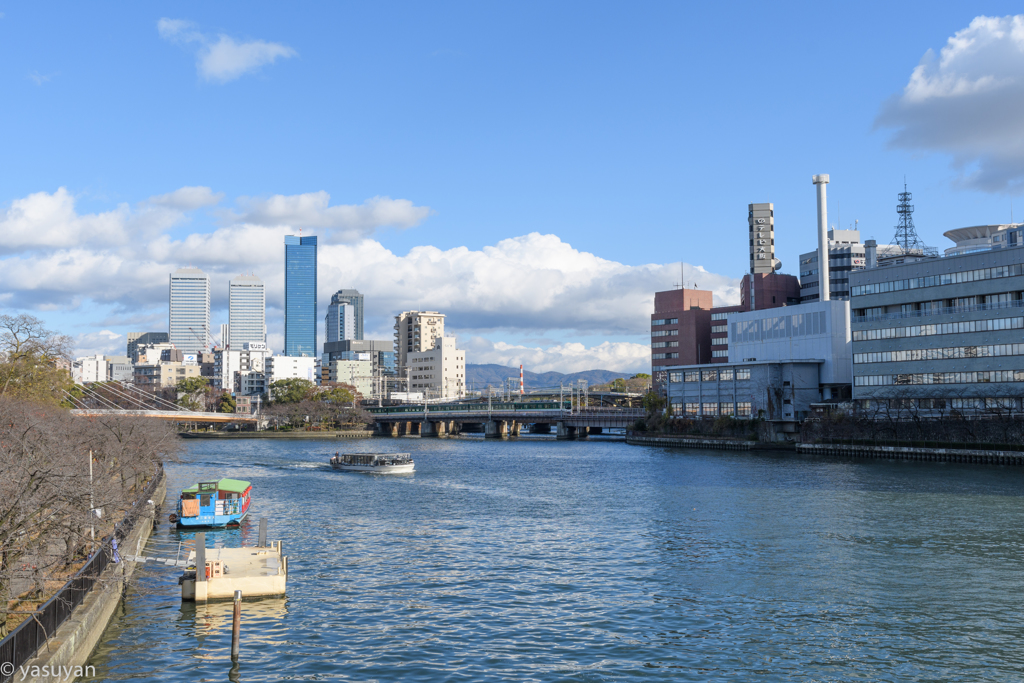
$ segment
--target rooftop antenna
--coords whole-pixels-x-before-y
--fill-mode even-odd
[[[891,244],[899,246],[903,253],[907,254],[914,251],[922,255],[937,255],[937,250],[924,245],[917,235],[912,216],[915,207],[910,203],[913,195],[908,191],[905,177],[904,191],[898,194],[899,202],[897,206],[897,213],[900,221],[896,227],[896,234]]]

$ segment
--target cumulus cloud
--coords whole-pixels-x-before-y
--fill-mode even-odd
[[[163,18],[157,22],[158,33],[164,39],[195,51],[198,74],[205,80],[222,83],[226,83],[274,62],[279,59],[286,59],[298,55],[295,50],[283,44],[258,40],[240,41],[221,33],[215,38],[201,32],[193,22]]]
[[[217,204],[223,199],[225,193],[214,193],[209,187],[197,186],[183,187],[173,192],[149,198],[148,203],[154,205],[185,211],[194,210],[200,208]]]
[[[876,120],[876,126],[896,129],[890,142],[894,147],[919,151],[931,151],[949,154],[963,185],[987,191],[1017,191],[1024,185],[1024,119],[1018,113],[1024,104],[1024,15],[1002,17],[978,16],[965,28],[950,37],[938,56],[929,49],[912,73],[903,91],[883,105]]]
[[[429,215],[429,207],[417,207],[405,200],[369,200],[361,205],[330,207],[326,193],[241,201],[238,211],[224,215],[226,223],[210,231],[185,234],[175,226],[188,217],[187,209],[210,205],[220,197],[209,188],[188,187],[105,213],[80,215],[75,211],[73,197],[62,188],[53,194],[39,193],[14,201],[0,220],[0,241],[9,252],[0,254],[0,304],[13,308],[77,310],[92,303],[104,306],[108,316],[102,327],[118,329],[113,320],[160,320],[166,315],[168,273],[186,264],[200,267],[212,277],[214,330],[225,320],[227,280],[243,272],[253,272],[266,282],[271,345],[280,335],[283,300],[283,238],[301,224],[332,238],[320,240],[318,280],[321,317],[332,293],[341,288],[358,288],[366,297],[367,328],[388,331],[382,338],[390,338],[390,317],[403,310],[439,310],[447,314],[447,328],[472,341],[471,362],[490,362],[571,371],[599,367],[626,372],[641,371],[649,360],[649,346],[639,342],[648,334],[654,292],[669,288],[678,278],[678,263],[629,265],[582,250],[551,234],[529,233],[477,249],[418,246],[401,255],[365,235],[381,223],[409,225]],[[688,264],[688,274],[700,288],[712,290],[717,306],[738,303],[740,281]],[[520,339],[551,330],[565,331],[561,339],[517,345],[482,340],[481,334],[506,332]],[[617,338],[588,348],[576,342],[580,335]],[[140,240],[136,226],[143,226],[149,236]]]
[[[103,331],[80,334],[75,338],[76,356],[113,355],[126,355],[126,336],[109,330],[101,330]]]
[[[512,367],[522,365],[535,373],[553,371],[568,373],[600,369],[629,373],[650,372],[650,347],[644,344],[625,342],[606,342],[590,347],[574,342],[553,345],[548,347],[534,347],[497,342],[479,337],[473,337],[464,341],[460,339],[460,346],[467,350],[467,362],[478,364],[492,363]]]
[[[338,231],[337,238],[343,241],[352,241],[370,234],[379,227],[387,226],[406,228],[418,225],[432,213],[429,207],[415,205],[409,200],[378,196],[367,200],[362,205],[341,205],[329,206],[330,195],[324,191],[294,195],[277,195],[267,198],[239,198],[242,213],[232,217],[234,221],[266,226],[286,226],[294,228],[319,228]]]

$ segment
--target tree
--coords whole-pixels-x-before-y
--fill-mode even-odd
[[[205,410],[205,402],[204,397],[208,383],[207,378],[201,377],[183,378],[177,382],[176,387],[178,394],[178,404],[189,410],[197,411],[201,411]]]
[[[33,401],[37,403],[60,404],[65,401],[67,392],[74,386],[69,372],[74,341],[70,337],[45,328],[43,321],[27,314],[16,315],[0,315],[0,397],[10,397]]]
[[[355,389],[349,385],[339,385],[326,392],[319,394],[318,398],[322,401],[332,404],[338,405],[347,404],[352,404],[355,400]]]
[[[643,398],[643,406],[650,417],[663,409],[666,403],[665,399],[653,391],[649,391]]]
[[[220,397],[218,403],[218,411],[222,413],[234,413],[237,405],[235,398],[228,392],[224,392]]]
[[[317,388],[314,383],[304,379],[298,378],[290,378],[272,382],[270,386],[270,397],[273,404],[290,404],[312,399],[316,392]]]

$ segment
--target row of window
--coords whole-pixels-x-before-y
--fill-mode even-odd
[[[930,315],[954,313],[971,310],[992,310],[1010,307],[1018,307],[1022,305],[1022,292],[1017,291],[992,294],[901,304],[898,317],[910,315]],[[872,307],[861,309],[853,309],[854,318],[867,317],[876,318],[882,316],[893,317],[896,312],[887,312],[886,307]]]
[[[1000,383],[1011,382],[1024,382],[1024,370],[1000,370],[996,371],[920,373],[856,376],[854,380],[854,386],[891,386],[914,385],[949,384]]]
[[[650,335],[653,337],[674,336],[678,336],[678,330],[674,329],[670,330],[664,330],[652,331]]]
[[[729,416],[746,417],[751,416],[752,406],[751,402],[724,403],[712,402],[714,403],[672,403],[671,412],[672,416],[705,417]]]
[[[859,285],[852,288],[852,296],[860,296],[951,284],[959,284],[969,282],[1024,275],[1024,265],[1020,264],[1015,265],[978,269],[925,277],[914,278],[864,285]]]
[[[712,351],[712,358],[728,358],[728,349],[716,349]]]
[[[719,333],[727,333],[728,329],[728,325],[715,325],[717,326],[712,326],[711,330],[712,334]]]
[[[689,371],[674,371],[669,373],[669,382],[693,382],[704,381],[708,382],[717,381],[750,380],[750,368],[724,368],[722,369],[688,370]]]
[[[1004,344],[1000,345],[967,346],[921,349],[914,349],[853,354],[853,364],[866,363],[893,362],[932,360],[942,360],[1004,356],[1017,356],[1024,355],[1024,344]]]
[[[671,353],[657,353],[651,355],[653,360],[667,359],[671,359],[678,358],[678,352],[673,352]]]
[[[797,336],[826,334],[826,312],[807,313],[733,323],[732,340],[737,343],[758,342],[773,339],[782,339]]]
[[[711,340],[712,345],[728,345],[728,337],[718,337]]]
[[[671,318],[667,319],[658,319],[652,320],[652,326],[658,326],[672,324],[678,324],[678,318]]]
[[[651,345],[652,348],[678,347],[679,343],[678,341],[663,341],[661,342],[653,342]]]
[[[889,328],[869,330],[856,330],[852,332],[853,341],[870,341],[884,339],[951,334],[960,334],[974,332],[983,332],[1016,329],[1024,329],[1024,317],[1014,317],[995,319],[971,321]]]
[[[718,313],[712,313],[711,320],[714,321],[722,320],[726,320],[731,313],[729,312],[722,312]]]
[[[968,409],[1007,410],[1016,409],[1020,402],[1021,398],[998,397],[990,398],[932,398],[866,399],[857,400],[858,407],[865,410],[872,409],[878,407],[905,408],[917,407],[922,409],[939,410],[949,409],[962,410]]]

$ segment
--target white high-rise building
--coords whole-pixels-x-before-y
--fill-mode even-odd
[[[356,307],[348,303],[338,303],[332,302],[329,306],[325,321],[325,339],[326,343],[357,339],[356,332]]]
[[[229,319],[226,339],[222,339],[222,344],[231,349],[241,349],[243,344],[260,344],[266,342],[265,288],[262,279],[253,275],[242,275],[229,280]]]
[[[435,338],[433,349],[408,354],[407,376],[409,380],[409,392],[423,392],[427,399],[456,399],[465,397],[465,351],[456,347],[456,338],[449,336]]]
[[[427,351],[433,348],[437,339],[443,338],[445,315],[434,311],[407,311],[396,316],[394,344],[395,343],[396,362],[399,367],[399,374],[404,373],[404,369],[409,365],[409,354]]]
[[[207,348],[210,340],[210,278],[202,271],[196,268],[180,268],[170,275],[169,298],[169,342],[176,348],[186,353],[198,353]]]

